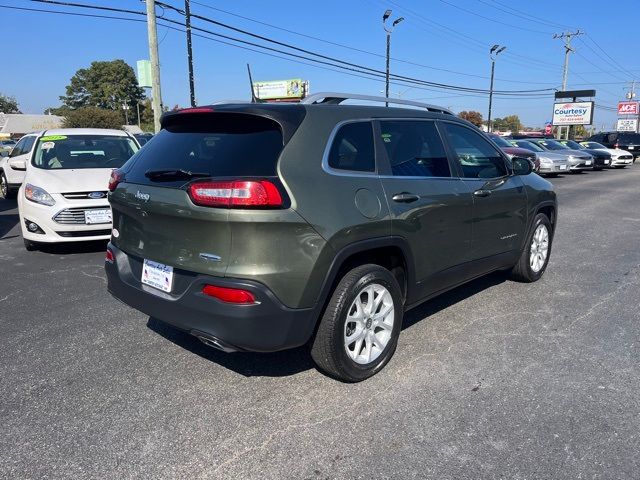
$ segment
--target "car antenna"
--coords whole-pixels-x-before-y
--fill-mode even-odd
[[[247,63],[247,68],[250,85],[251,91],[251,103],[263,103],[263,101],[258,98],[255,93],[254,86],[252,79],[252,76],[249,63]]]

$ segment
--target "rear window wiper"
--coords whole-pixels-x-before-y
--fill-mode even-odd
[[[205,172],[194,172],[182,169],[166,169],[162,170],[149,170],[145,172],[145,177],[154,180],[159,180],[166,179],[164,180],[179,179],[188,179],[206,177],[210,177],[212,174]]]

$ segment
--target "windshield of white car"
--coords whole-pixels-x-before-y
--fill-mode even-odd
[[[39,139],[32,163],[35,167],[49,170],[72,169],[108,168],[119,168],[139,149],[134,140],[125,136],[103,135],[45,135]]]

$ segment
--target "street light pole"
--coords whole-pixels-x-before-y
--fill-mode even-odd
[[[400,17],[395,20],[389,28],[386,23],[387,19],[391,16],[392,10],[388,9],[383,13],[383,27],[386,32],[386,65],[385,88],[385,98],[389,98],[389,88],[390,66],[390,50],[391,34],[393,31],[394,27],[404,20],[404,17]],[[385,102],[385,106],[388,106],[388,102]]]
[[[488,112],[487,127],[488,133],[492,131],[491,119],[492,113],[492,102],[493,94],[494,78],[495,62],[498,54],[505,50],[507,47],[495,44],[490,48],[491,68],[490,86],[489,97],[489,103]]]
[[[562,91],[566,91],[567,85],[568,72],[569,64],[569,54],[575,50],[571,46],[571,41],[572,37],[581,35],[585,32],[578,30],[575,32],[565,32],[561,34],[554,34],[553,37],[555,39],[560,39],[564,40],[565,54],[563,69],[562,86]],[[557,132],[557,136],[560,140],[563,136],[564,127],[559,126]],[[569,126],[568,128],[567,139],[570,135],[571,126]]]

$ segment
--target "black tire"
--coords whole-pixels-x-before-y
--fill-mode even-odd
[[[333,292],[320,323],[311,348],[311,355],[318,368],[334,378],[347,382],[359,382],[372,376],[382,369],[394,354],[402,325],[403,308],[401,290],[395,277],[386,269],[376,264],[367,264],[355,268],[344,275]],[[386,345],[378,357],[370,363],[366,364],[357,363],[347,355],[344,339],[345,323],[347,319],[348,311],[354,301],[363,288],[374,283],[385,287],[389,292],[393,301],[394,319],[391,335]]]
[[[11,199],[16,197],[16,191],[9,187],[6,176],[3,171],[0,175],[0,198]]]
[[[38,244],[35,242],[30,241],[25,239],[23,239],[25,249],[28,251],[34,251],[38,249]]]
[[[534,219],[533,225],[527,237],[525,245],[519,260],[511,271],[511,278],[517,281],[529,283],[539,280],[543,275],[546,270],[551,255],[553,239],[553,231],[552,226],[546,214],[538,213]],[[530,257],[534,233],[541,223],[545,226],[549,235],[548,242],[548,249],[547,256],[541,269],[537,273],[532,269],[530,263]]]

